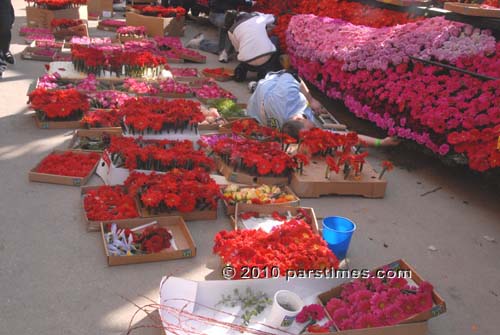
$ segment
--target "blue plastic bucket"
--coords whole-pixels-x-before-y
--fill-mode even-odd
[[[356,229],[356,224],[350,220],[343,217],[334,216],[330,217],[323,218],[323,237],[327,243],[329,248],[336,256],[340,260],[345,259],[349,246],[351,239],[353,234]]]

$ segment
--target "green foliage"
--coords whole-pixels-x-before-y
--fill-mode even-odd
[[[233,290],[233,295],[230,294],[226,295],[223,294],[221,299],[216,305],[223,305],[227,307],[233,307],[240,306],[243,312],[242,317],[244,326],[248,326],[252,317],[259,315],[266,307],[272,303],[272,299],[269,298],[265,293],[259,292],[254,293],[250,288],[246,288],[246,289],[243,293],[236,289]]]

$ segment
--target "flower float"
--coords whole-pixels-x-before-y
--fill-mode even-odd
[[[220,197],[220,191],[219,187],[209,174],[202,169],[198,168],[191,171],[176,169],[164,174],[157,174],[153,173],[149,175],[136,172],[131,172],[125,183],[129,193],[138,197],[141,206],[154,215],[177,212],[186,213],[195,211],[212,210],[216,210],[218,198]]]
[[[473,28],[468,25],[437,18],[381,30],[364,27],[358,27],[362,32],[357,35],[369,37],[366,41],[351,39],[340,39],[332,42],[336,47],[329,53],[301,47],[315,43],[303,38],[301,34],[313,34],[309,27],[314,27],[314,33],[328,29],[339,31],[347,27],[354,32],[356,28],[342,21],[305,15],[295,17],[291,22],[288,37],[292,64],[299,69],[300,74],[332,98],[343,100],[347,108],[358,117],[372,121],[379,127],[387,130],[389,135],[415,141],[439,156],[445,156],[458,162],[466,161],[472,170],[485,171],[500,166],[499,153],[496,148],[500,118],[497,99],[500,94],[498,86],[494,80],[487,81],[462,73],[434,65],[427,65],[409,56],[444,62],[463,69],[494,77],[499,76],[500,48],[488,32]],[[387,35],[390,45],[386,48],[373,48],[370,40],[379,40],[381,32]],[[473,134],[468,142],[460,140],[462,136],[467,137]],[[433,33],[431,27],[442,27]],[[359,55],[371,60],[367,62],[361,59]]]
[[[135,199],[126,193],[122,186],[101,186],[97,188],[87,191],[84,196],[84,209],[88,220],[95,221],[106,221],[122,219],[135,218],[139,216],[136,207]]]
[[[171,141],[167,140],[157,141],[148,141],[140,139],[127,138],[123,137],[112,137],[110,145],[108,149],[113,164],[118,167],[124,167],[130,170],[142,170],[169,171],[174,169],[195,170],[193,169],[211,171],[215,166],[213,160],[205,155],[203,151],[194,149],[192,141],[187,140],[181,141]]]
[[[91,173],[100,158],[100,155],[96,153],[86,153],[65,152],[61,153],[53,153],[44,158],[40,163],[35,170],[35,172],[55,175],[75,177],[85,177]]]
[[[310,226],[302,220],[293,219],[273,228],[268,234],[262,230],[249,230],[221,231],[215,236],[213,252],[221,257],[222,263],[234,266],[236,275],[234,279],[241,279],[242,267],[278,267],[284,276],[287,270],[300,270],[334,268],[338,268],[338,260],[327,246],[325,241],[318,235],[314,234]],[[309,250],[305,254],[303,250]]]
[[[182,133],[185,131],[196,131],[198,123],[204,120],[200,105],[198,102],[183,99],[167,100],[155,98],[143,97],[130,99],[125,102],[121,109],[124,115],[123,122],[124,130],[129,133],[142,135],[147,134],[155,134],[163,132]]]
[[[64,121],[77,120],[81,119],[83,113],[89,109],[89,104],[86,96],[75,89],[57,90],[49,90],[42,88],[38,88],[29,94],[29,100],[31,108],[35,110],[39,119],[43,121]]]

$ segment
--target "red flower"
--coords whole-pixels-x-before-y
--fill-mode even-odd
[[[392,162],[386,160],[382,162],[382,166],[384,170],[390,171],[394,169],[394,166]]]
[[[119,219],[134,218],[139,216],[136,206],[134,198],[125,193],[122,187],[118,186],[101,186],[98,188],[87,192],[84,196],[84,209],[89,220],[96,221],[100,220],[105,221]]]
[[[57,153],[53,153],[44,158],[38,166],[35,171],[39,173],[51,174],[58,175],[76,177],[86,177],[95,167],[100,157],[100,155],[96,153],[78,153],[68,151],[70,152]]]
[[[39,87],[29,94],[29,100],[31,107],[40,114],[42,120],[60,121],[61,120],[76,120],[80,119],[82,114],[89,109],[89,104],[86,96],[75,89],[57,90],[47,90]]]
[[[322,269],[332,267],[338,267],[338,261],[321,237],[313,232],[308,224],[300,220],[293,219],[275,228],[269,233],[259,230],[250,230],[222,231],[216,235],[213,251],[220,256],[224,264],[230,264],[239,270],[243,266],[276,266],[280,268],[281,274],[285,274],[287,269],[298,269],[302,270],[313,269]],[[304,250],[309,250],[305,254]]]
[[[164,195],[164,201],[167,206],[171,208],[175,208],[178,207],[181,202],[181,198],[177,195],[172,193],[168,193]]]

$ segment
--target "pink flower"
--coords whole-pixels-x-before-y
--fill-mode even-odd
[[[388,307],[389,303],[388,298],[386,293],[375,293],[370,300],[372,307],[373,310],[383,310]]]
[[[398,323],[405,318],[405,316],[400,306],[396,305],[391,305],[383,311],[386,317],[387,322],[392,325]]]
[[[382,326],[379,320],[374,316],[370,314],[365,314],[357,318],[357,319],[354,323],[354,329],[358,329],[371,328]]]
[[[304,323],[310,321],[318,321],[322,320],[325,316],[325,313],[322,306],[318,304],[311,304],[313,305],[304,306],[300,313],[298,314],[296,318],[297,322],[302,323]]]
[[[331,314],[329,315],[333,315],[336,310],[341,309],[346,307],[346,303],[344,301],[337,298],[333,298],[329,300],[326,306],[327,311]]]

